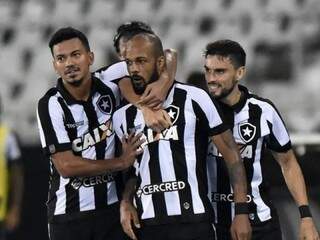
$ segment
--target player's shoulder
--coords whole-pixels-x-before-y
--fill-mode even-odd
[[[259,105],[263,113],[267,113],[278,112],[277,108],[273,102],[273,101],[268,98],[263,97],[253,93],[249,92],[249,94],[248,101],[254,104],[255,104]]]
[[[94,76],[102,80],[106,80],[106,79],[110,81],[119,79],[129,75],[128,73],[127,66],[125,61],[121,61],[105,66],[99,69],[94,72]]]
[[[58,89],[55,87],[50,88],[39,100],[38,103],[48,102],[50,98],[55,98],[57,97]]]
[[[204,90],[198,87],[191,85],[187,83],[176,82],[175,86],[177,87],[175,88],[181,89],[187,92],[185,93],[192,98],[196,99],[205,97],[206,98],[210,98],[209,94]]]

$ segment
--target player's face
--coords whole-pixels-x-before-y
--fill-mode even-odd
[[[209,91],[214,98],[219,99],[223,99],[229,96],[235,90],[235,86],[238,84],[238,80],[242,77],[242,67],[238,68],[235,68],[231,61],[228,57],[224,57],[215,55],[208,55],[205,60],[204,71],[205,69],[205,76],[208,86]]]
[[[93,62],[93,53],[86,50],[85,46],[82,43],[78,38],[72,38],[74,39],[66,40],[53,46],[53,58],[54,56],[53,64],[56,71],[61,77],[65,83],[70,85],[76,87],[80,86],[86,80],[90,79],[90,66]]]
[[[152,44],[146,39],[139,37],[141,38],[134,38],[126,42],[125,58],[131,78],[134,89],[137,94],[142,94],[146,88],[147,84],[153,82],[158,79],[159,74],[158,71],[158,66],[159,58],[157,59],[155,58]]]

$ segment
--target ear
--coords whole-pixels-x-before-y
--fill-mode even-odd
[[[52,60],[53,67],[57,75],[58,74],[59,75],[57,68],[56,62],[53,58],[53,62]]]
[[[236,71],[236,80],[239,81],[243,78],[246,72],[246,70],[245,66],[243,66],[239,67]]]
[[[158,57],[157,61],[157,65],[158,73],[161,74],[164,70],[166,65],[165,58],[164,56],[159,56],[161,57]]]
[[[89,52],[89,63],[91,66],[94,62],[94,53],[93,52]]]

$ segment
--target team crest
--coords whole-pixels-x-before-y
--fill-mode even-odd
[[[256,133],[256,127],[250,123],[246,122],[247,123],[240,123],[238,128],[239,134],[239,135],[243,141],[247,143],[249,142],[255,137]]]
[[[108,95],[103,95],[105,96],[100,96],[97,102],[97,107],[98,105],[99,110],[105,114],[111,114],[113,109],[112,104],[112,100],[110,96]]]
[[[179,111],[180,113],[179,107],[172,105],[171,105],[167,108],[166,109],[166,110],[168,114],[170,117],[172,124],[174,124],[177,120],[179,116]]]

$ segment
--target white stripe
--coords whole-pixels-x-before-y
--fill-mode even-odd
[[[37,116],[38,126],[40,138],[41,144],[43,148],[46,147],[47,144],[46,143],[44,134],[42,125],[39,117],[39,113],[37,109]]]
[[[94,192],[94,187],[80,187],[79,190],[79,199],[80,211],[84,211],[91,210],[95,209]]]
[[[119,201],[117,195],[116,189],[116,185],[115,181],[111,181],[113,182],[108,182],[107,184],[107,188],[108,192],[107,195],[107,199],[108,205],[109,205],[118,201]]]
[[[186,124],[184,130],[184,142],[186,162],[188,175],[188,182],[190,186],[193,208],[195,214],[204,213],[205,211],[204,206],[199,194],[198,182],[197,178],[196,167],[197,157],[195,151],[195,127],[196,117],[191,106],[191,102],[188,98],[185,104],[186,104],[184,111],[185,121]]]
[[[255,155],[255,159],[253,165],[253,177],[251,183],[252,192],[253,198],[254,203],[257,205],[257,214],[260,220],[261,221],[265,221],[269,219],[271,219],[271,211],[269,207],[264,203],[261,197],[259,190],[259,186],[262,182],[262,175],[260,157],[261,159],[261,152],[262,140],[258,140]]]
[[[63,120],[64,113],[62,109],[60,104],[58,103],[57,98],[53,97],[52,96],[49,100],[49,103],[48,108],[51,121],[59,144],[64,143],[69,143],[70,141],[68,134],[65,128],[64,119]]]
[[[140,172],[144,174],[141,175],[141,182],[140,186],[143,187],[146,185],[152,184],[151,183],[149,166],[150,154],[148,148],[146,147],[143,154],[140,165]],[[146,219],[155,217],[154,207],[152,199],[152,194],[146,195],[142,194],[141,196],[141,200],[143,211],[143,213],[141,217],[142,219]]]
[[[59,188],[56,192],[57,199],[55,208],[54,215],[65,214],[66,206],[66,196],[65,185],[68,184],[69,181],[70,180],[62,177],[60,177],[60,183]]]
[[[168,141],[160,141],[159,144],[159,153],[163,153],[164,154],[159,154],[159,161],[162,179],[162,182],[176,181],[175,173],[174,170],[174,166],[172,157],[172,153],[170,147],[170,142]],[[168,216],[177,215],[181,215],[180,201],[178,191],[173,191],[171,192],[165,192],[164,194],[167,212]]]

